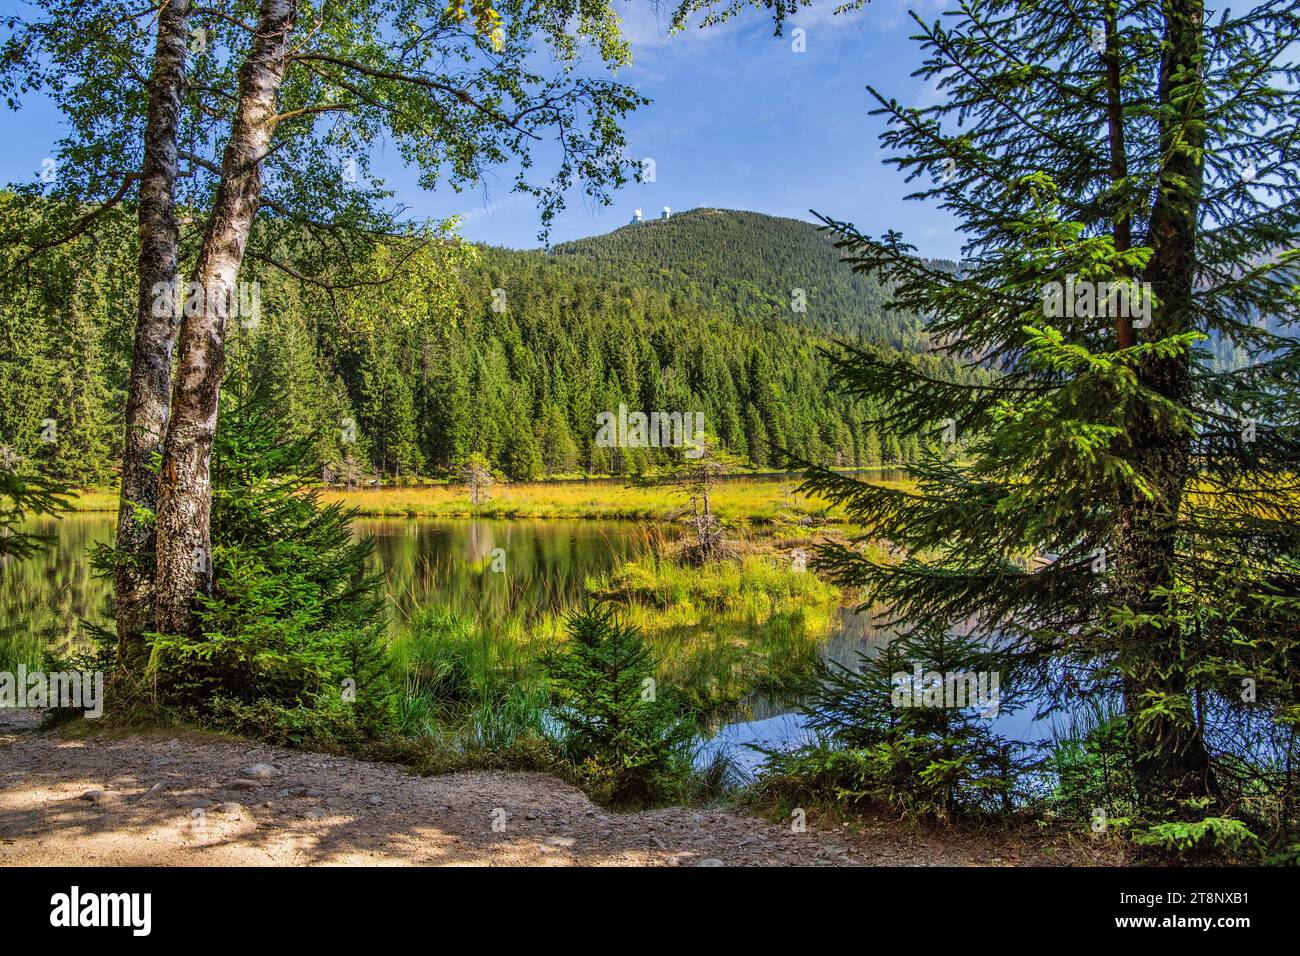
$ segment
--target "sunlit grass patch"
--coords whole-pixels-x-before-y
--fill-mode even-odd
[[[616,605],[621,618],[642,631],[658,662],[658,679],[673,687],[706,722],[753,693],[787,692],[810,671],[835,623],[841,601],[840,590],[808,571],[794,570],[782,555],[758,554],[693,568],[648,554],[587,580],[587,591]],[[431,733],[448,723],[458,725],[472,739],[540,731],[547,699],[539,661],[564,640],[563,616],[491,615],[489,620],[466,609],[433,607],[417,610],[398,630],[388,646],[401,688],[402,724],[408,733]]]
[[[119,494],[117,489],[113,488],[106,489],[84,489],[76,491],[73,501],[73,510],[81,512],[117,512],[119,505]]]
[[[818,656],[819,647],[831,633],[841,601],[840,590],[810,572],[797,570],[778,555],[751,555],[742,559],[690,567],[646,556],[624,564],[612,573],[589,580],[588,587],[597,595],[617,603],[628,622],[641,629],[659,659],[662,678],[677,688],[706,718],[756,692],[774,693],[792,688],[811,668]]]
[[[494,486],[487,500],[472,504],[465,486],[459,484],[343,490],[327,489],[324,494],[326,501],[339,501],[368,515],[389,516],[576,518],[596,517],[641,520],[673,520],[684,507],[680,494],[672,487],[646,486],[610,481],[516,483]],[[781,482],[741,479],[722,481],[711,494],[711,506],[721,520],[800,528],[800,522],[842,521],[842,512],[808,496],[792,494]],[[869,472],[862,479],[889,485]],[[796,476],[787,484],[798,484]]]

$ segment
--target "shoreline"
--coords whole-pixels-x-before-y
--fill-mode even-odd
[[[681,492],[670,486],[645,486],[607,479],[506,483],[492,487],[487,499],[474,505],[463,484],[440,484],[380,487],[348,490],[315,486],[324,502],[356,509],[358,518],[536,519],[654,521],[670,522],[679,519],[685,507]],[[714,511],[721,520],[755,526],[769,526],[841,523],[843,510],[794,491],[800,476],[791,474],[789,483],[771,477],[733,476],[719,482],[711,496]],[[76,492],[70,513],[107,514],[118,511],[118,492],[112,489],[87,489]],[[872,469],[883,477],[872,483],[895,486],[902,483],[882,476],[886,470]]]
[[[279,748],[177,728],[129,733],[38,731],[32,711],[0,711],[0,800],[6,823],[0,846],[0,865],[135,866],[261,865],[790,866],[943,866],[1092,865],[1123,862],[1105,858],[1087,841],[1040,834],[1029,828],[993,832],[907,824],[875,816],[849,822],[809,814],[806,830],[796,832],[787,819],[767,820],[733,807],[671,807],[626,813],[604,810],[571,785],[544,773],[480,771],[421,777],[395,765]]]

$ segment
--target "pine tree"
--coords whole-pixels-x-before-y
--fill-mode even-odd
[[[108,283],[100,270],[99,276],[93,273],[57,312],[50,348],[58,373],[55,377],[48,415],[57,424],[57,440],[50,442],[46,468],[47,474],[80,487],[93,487],[109,481],[115,452],[113,417],[109,410],[109,392],[105,378],[99,337],[106,324],[99,316],[112,300],[103,298],[103,290]]]
[[[819,666],[818,678],[800,707],[815,742],[788,752],[771,752],[763,786],[777,791],[797,780],[822,798],[864,805],[881,804],[912,814],[945,817],[1007,812],[1021,787],[1023,772],[1033,766],[1032,748],[1003,738],[990,725],[990,717],[1012,713],[1023,705],[1024,678],[1013,674],[1004,655],[974,638],[940,631],[913,631],[895,638],[877,652],[863,653],[851,668],[832,661]]]
[[[861,454],[859,462],[860,466],[868,468],[880,466],[881,462],[881,451],[879,438],[875,428],[869,428],[862,443]]]
[[[559,407],[549,403],[539,427],[540,433],[539,442],[542,459],[547,474],[571,474],[579,469],[578,447],[572,436],[568,423]]]
[[[372,462],[381,474],[414,477],[423,465],[423,456],[419,448],[414,403],[410,387],[399,369],[391,338],[381,333],[371,344],[361,379],[361,424],[372,442]]]
[[[469,379],[465,371],[467,358],[463,342],[459,336],[447,335],[436,344],[428,386],[423,398],[422,424],[424,429],[424,445],[429,451],[431,464],[442,469],[449,468],[468,453],[470,446],[470,415],[472,406]]]
[[[765,469],[770,463],[768,434],[762,415],[752,403],[745,406],[745,418],[746,440],[750,458],[756,467]]]
[[[713,509],[712,496],[721,477],[737,470],[742,462],[723,448],[717,438],[711,435],[697,435],[695,447],[684,451],[682,458],[675,462],[663,480],[674,487],[684,501],[683,518],[689,524],[694,536],[685,553],[690,560],[700,563],[722,557],[725,551],[722,523]]]

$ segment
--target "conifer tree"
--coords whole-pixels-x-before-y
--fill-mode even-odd
[[[392,344],[382,330],[371,343],[367,356],[367,364],[361,375],[361,424],[371,438],[373,464],[380,474],[400,476],[415,476],[423,465],[423,457],[418,446],[418,431],[412,394],[397,365]]]
[[[104,276],[92,273],[90,280],[77,284],[82,287],[56,310],[49,349],[57,373],[53,378],[47,416],[57,424],[57,439],[49,442],[45,470],[51,476],[80,487],[93,487],[107,482],[111,474],[109,463],[113,458],[113,417],[109,410],[110,393],[104,372],[100,336],[107,323],[98,318],[113,299],[103,295]]]
[[[615,804],[648,804],[664,799],[674,779],[680,779],[689,766],[693,727],[680,716],[671,699],[658,688],[655,678],[656,663],[640,632],[618,620],[610,608],[589,604],[573,612],[567,620],[568,641],[547,662],[547,670],[559,693],[561,704],[554,717],[564,729],[563,747],[588,789],[599,798]]]
[[[723,476],[737,470],[742,463],[738,458],[722,448],[715,435],[695,435],[695,447],[683,451],[683,457],[674,463],[664,480],[674,487],[684,502],[681,517],[690,527],[694,537],[685,553],[691,560],[701,563],[720,557],[724,552],[723,530],[721,522],[713,508],[712,498],[718,483]]]
[[[548,404],[539,427],[539,442],[542,459],[547,474],[570,474],[578,470],[578,447],[572,436],[569,426],[560,408],[553,404]]]
[[[1216,813],[1262,785],[1293,787],[1300,631],[1300,485],[1296,342],[1279,334],[1296,316],[1300,174],[1294,132],[1300,119],[1295,56],[1300,14],[1293,4],[1268,2],[1207,16],[1201,0],[1108,2],[1081,9],[1059,0],[978,0],[931,24],[915,18],[924,60],[916,74],[942,94],[935,106],[911,109],[875,90],[892,164],[920,183],[913,198],[938,202],[956,217],[969,242],[959,272],[933,268],[896,232],[874,238],[828,218],[853,269],[880,273],[893,286],[897,306],[928,316],[931,339],[1003,373],[987,383],[961,383],[926,370],[915,358],[848,349],[832,359],[845,391],[879,405],[885,457],[923,437],[941,442],[912,466],[916,489],[873,487],[813,467],[806,487],[845,504],[851,516],[913,555],[901,564],[875,563],[847,546],[823,549],[823,564],[915,627],[944,627],[969,617],[1018,641],[1024,654],[1078,663],[1091,691],[1118,698],[1126,715],[1140,793],[1153,814]],[[1245,368],[1218,372],[1201,345],[1209,334],[1226,338],[1251,356]],[[1060,292],[1135,282],[1139,299],[1063,303]],[[1268,756],[1245,762],[1230,740],[1268,738]],[[941,445],[960,441],[960,456]]]

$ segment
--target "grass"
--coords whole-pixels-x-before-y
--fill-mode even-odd
[[[45,650],[48,645],[44,636],[28,631],[6,629],[0,633],[0,672],[15,672],[20,664],[32,669],[39,667]]]
[[[672,520],[682,509],[681,494],[669,486],[642,487],[615,481],[555,481],[494,485],[486,501],[471,503],[465,485],[397,486],[349,490],[325,489],[323,497],[328,502],[338,501],[368,516],[525,518],[596,518],[642,520]],[[723,521],[760,524],[795,524],[802,519],[835,522],[844,518],[841,510],[787,490],[798,484],[797,475],[787,482],[736,477],[720,483],[711,498],[713,508]],[[74,504],[78,511],[116,511],[117,495],[112,489],[81,491]],[[874,483],[898,485],[875,478]]]
[[[452,485],[417,488],[391,488],[325,492],[326,501],[338,501],[360,509],[364,514],[451,517],[538,518],[604,518],[646,520],[670,520],[682,510],[681,495],[668,487],[638,487],[620,483],[576,483],[520,483],[494,487],[488,500],[472,505],[463,486]],[[769,482],[736,480],[720,485],[713,500],[715,511],[725,520],[765,523],[778,521],[784,513],[792,513],[795,517],[825,515],[825,509],[804,497],[790,510],[783,505],[779,485]]]
[[[428,607],[416,611],[388,646],[393,667],[402,684],[401,711],[403,733],[418,735],[449,724],[464,725],[477,737],[500,737],[504,728],[541,730],[540,713],[546,705],[536,662],[555,643],[558,620],[526,628],[518,616],[485,626],[468,614],[447,607]]]
[[[540,662],[565,639],[562,609],[586,591],[616,604],[624,618],[642,631],[659,664],[658,679],[694,709],[703,732],[725,720],[749,718],[744,702],[754,696],[788,694],[811,669],[836,623],[842,600],[838,590],[809,571],[796,570],[787,551],[809,546],[843,516],[789,490],[795,482],[736,479],[722,483],[712,496],[712,506],[739,540],[741,557],[696,567],[671,559],[674,536],[663,528],[682,508],[675,489],[600,482],[556,482],[497,486],[488,501],[472,506],[462,486],[327,491],[324,496],[374,516],[638,519],[646,523],[638,556],[564,594],[542,601],[532,580],[512,578],[503,587],[468,592],[432,586],[452,569],[426,566],[421,573],[436,580],[406,581],[412,601],[396,600],[387,644],[399,690],[399,737],[384,742],[395,758],[427,773],[463,769],[556,769],[555,729],[548,715],[552,697]],[[689,780],[691,803],[716,798],[729,771],[721,757]],[[100,491],[83,493],[78,511],[113,511],[116,495]],[[417,599],[436,590],[457,596],[428,605]],[[33,649],[12,645],[0,651],[26,659]]]
[[[724,720],[748,716],[739,709],[749,695],[789,692],[811,670],[842,606],[840,591],[809,572],[795,570],[783,554],[763,553],[694,568],[651,552],[623,563],[614,572],[587,578],[586,591],[618,606],[621,617],[641,630],[657,661],[659,686],[671,689],[696,715],[702,734]],[[399,687],[399,728],[412,750],[403,759],[425,773],[456,769],[535,769],[567,774],[550,711],[553,697],[541,661],[566,640],[563,614],[529,614],[519,608],[421,607],[410,614],[389,640],[389,652]],[[736,778],[729,758],[721,753],[681,779],[675,801],[702,805],[724,799]]]
[[[105,489],[83,489],[77,490],[73,502],[73,510],[81,512],[99,512],[116,513],[119,506],[119,492],[115,487]]]
[[[763,553],[695,568],[649,554],[622,564],[615,572],[587,579],[586,591],[617,605],[624,619],[641,630],[659,663],[659,681],[674,688],[706,725],[737,715],[736,708],[753,693],[787,693],[809,672],[834,625],[841,602],[839,590],[808,572],[795,571],[783,556]],[[413,612],[390,639],[389,650],[401,687],[401,725],[404,733],[418,736],[458,727],[465,747],[506,747],[527,734],[545,735],[549,693],[541,673],[541,658],[565,640],[562,614],[528,614],[520,604],[485,616],[469,608],[425,607]]]
[[[619,605],[626,620],[641,630],[660,662],[660,679],[677,689],[706,721],[749,716],[736,710],[752,694],[784,695],[796,688],[818,659],[820,647],[833,631],[842,601],[839,589],[810,572],[796,570],[783,555],[766,553],[695,567],[648,555],[625,563],[612,573],[589,580],[588,587],[594,593]]]

